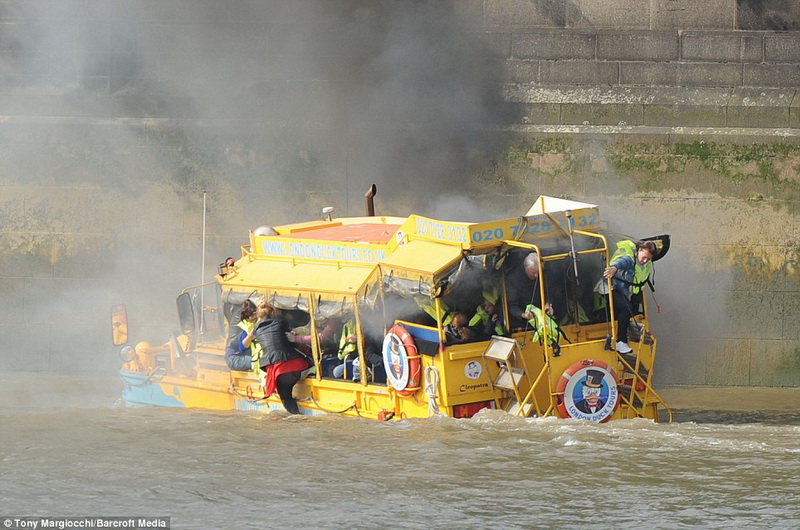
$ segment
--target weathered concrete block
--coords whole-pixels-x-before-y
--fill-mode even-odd
[[[734,29],[736,0],[706,0],[701,4],[691,0],[654,0],[652,4],[652,24],[651,28],[655,30],[668,29]]]
[[[748,384],[754,386],[800,386],[800,341],[762,340],[753,341],[750,360],[750,379]]]
[[[705,357],[706,365],[706,379],[705,384],[715,386],[745,386],[749,384],[750,376],[750,359],[752,347],[752,340],[748,339],[735,340],[723,339],[716,342],[715,347],[707,352]]]
[[[536,60],[522,60],[510,59],[505,62],[505,81],[512,83],[539,83],[541,78],[540,71],[540,61]]]
[[[780,297],[782,306],[784,310],[782,314],[782,332],[780,336],[774,338],[780,338],[791,341],[800,341],[800,327],[797,321],[797,317],[800,312],[800,293],[796,292],[785,292],[783,293],[776,293],[776,297]]]
[[[512,36],[511,32],[490,32],[480,34],[480,37],[484,42],[488,50],[496,54],[502,58],[511,58],[512,51],[511,44]]]
[[[540,61],[540,82],[544,84],[561,85],[567,84],[582,85],[604,85],[609,86],[619,84],[619,64],[615,62],[575,61]]]
[[[780,87],[795,88],[800,86],[800,63],[796,64],[743,64],[743,85],[753,87]]]
[[[709,89],[666,87],[650,90],[650,103],[643,107],[645,124],[659,126],[724,126],[726,121],[725,112],[725,106],[729,97],[729,91],[725,89]]]
[[[790,127],[790,117],[789,108],[795,93],[795,90],[735,88],[732,92],[727,104],[728,127]]]
[[[567,4],[563,2],[554,2],[550,0],[486,0],[484,7],[485,24],[490,27],[504,27],[508,28],[529,27],[551,27],[556,28],[565,27]]]
[[[514,32],[512,36],[512,54],[514,58],[521,59],[579,59],[590,60],[595,58],[596,34],[592,32],[558,31],[542,31],[540,32],[528,32],[524,33]]]
[[[721,62],[761,62],[763,58],[763,34],[757,33],[746,34],[738,33],[700,32],[691,31],[681,33],[681,59],[688,61]]]
[[[772,63],[792,63],[796,64],[800,63],[800,34],[793,33],[791,34],[766,34],[764,37],[764,61]],[[800,70],[800,64],[796,67]]]
[[[561,109],[559,104],[553,103],[528,103],[520,105],[520,122],[524,124],[543,125],[548,125],[561,123]]]
[[[562,104],[561,124],[614,125],[641,125],[643,121],[643,109],[641,104],[616,104],[591,103],[587,104]]]
[[[599,28],[612,29],[645,30],[650,27],[650,8],[649,3],[638,0],[616,0],[612,2],[600,2],[593,0],[577,0],[578,9],[566,9],[566,26],[580,28]]]
[[[677,349],[666,354],[663,346],[659,346],[655,368],[655,375],[656,381],[681,381],[680,385],[695,386],[708,385],[706,375],[708,368],[705,352],[713,346],[713,341],[706,339],[699,339],[692,342],[689,348]],[[666,340],[663,336],[658,340]]]
[[[602,60],[643,61],[673,61],[679,58],[679,45],[677,32],[652,32],[629,31],[625,32],[597,32],[597,59]]]
[[[742,85],[742,65],[731,63],[683,63],[645,62],[620,62],[620,84],[627,85],[677,87],[683,86],[690,87],[726,87]]]
[[[800,128],[800,96],[796,90],[794,97],[791,102],[789,111],[790,115],[789,122],[789,128]]]

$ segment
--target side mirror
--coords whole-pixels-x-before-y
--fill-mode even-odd
[[[178,313],[181,329],[184,334],[189,334],[195,330],[195,318],[193,305],[191,296],[187,291],[177,297],[176,301]]]
[[[128,331],[127,312],[124,304],[114,305],[111,309],[112,329],[112,338],[114,346],[120,346],[126,344],[128,340]]]

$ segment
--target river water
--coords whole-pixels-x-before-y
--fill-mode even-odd
[[[68,377],[50,385],[54,392],[29,392],[35,399],[19,398],[37,385],[8,385],[14,378],[4,374],[0,394],[0,516],[101,516],[170,517],[172,528],[511,528],[618,527],[795,528],[800,524],[800,414],[774,416],[710,413],[677,414],[675,424],[628,420],[599,425],[573,420],[513,418],[499,411],[484,411],[468,421],[442,418],[380,422],[334,416],[311,417],[235,412],[119,407],[112,387],[99,392],[90,382],[70,384]]]

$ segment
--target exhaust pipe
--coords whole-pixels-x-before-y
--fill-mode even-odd
[[[375,216],[374,203],[374,197],[377,192],[377,186],[373,183],[365,195],[366,209],[366,216]]]

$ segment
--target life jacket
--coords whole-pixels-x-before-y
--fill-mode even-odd
[[[415,301],[420,309],[430,316],[433,320],[438,322],[441,316],[441,323],[442,327],[448,325],[452,320],[452,316],[449,312],[449,307],[444,302],[440,301],[440,310],[438,316],[435,300],[420,296],[414,298]]]
[[[485,325],[490,321],[490,316],[488,312],[484,309],[483,305],[477,306],[475,315],[471,318],[468,325],[471,327],[474,327],[480,324]],[[498,320],[495,324],[493,329],[496,335],[504,335],[504,330],[502,325]]]
[[[533,305],[528,305],[526,311],[534,315],[528,321],[534,330],[533,339],[542,343],[544,338],[544,328],[547,327],[546,332],[551,344],[557,345],[560,337],[563,333],[555,320],[545,313],[539,308]]]
[[[630,285],[632,294],[638,294],[643,286],[648,282],[652,268],[652,260],[643,266],[639,264],[637,259],[636,244],[630,240],[622,240],[617,243],[617,249],[611,259],[612,263],[624,255],[630,256],[634,262],[634,273],[631,281],[626,280],[618,276],[614,277],[621,282]]]
[[[342,333],[339,344],[338,357],[342,361],[352,352],[356,351],[357,347],[356,343],[350,342],[346,338],[356,335],[355,322],[353,319],[346,321],[342,329]]]
[[[253,371],[257,371],[259,367],[259,362],[263,353],[263,349],[261,343],[255,339],[255,336],[251,342],[250,348],[252,368]],[[236,326],[244,331],[245,333],[250,334],[253,330],[255,323],[251,322],[248,320],[244,320],[237,323]]]

